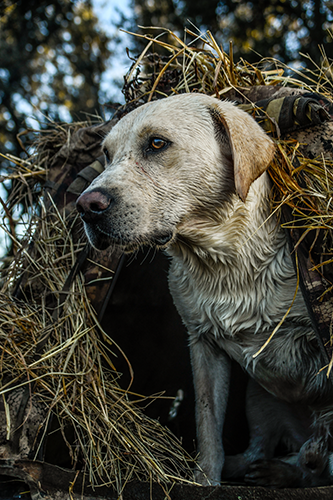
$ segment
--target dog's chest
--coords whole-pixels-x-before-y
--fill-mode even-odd
[[[173,260],[169,279],[171,291],[176,305],[192,340],[205,338],[212,340],[247,369],[252,363],[253,357],[267,339],[293,302],[297,284],[294,268],[287,248],[283,244],[273,257],[269,258],[265,264],[255,265],[248,260],[240,259],[232,266],[216,265],[212,268],[203,268],[200,272],[177,258]],[[281,341],[281,335],[285,335],[285,331],[291,328],[289,341],[307,332],[312,336],[305,304],[299,291],[288,316],[288,321],[275,340]],[[275,365],[274,356],[270,364]]]
[[[225,264],[204,265],[200,267],[176,258],[172,261],[169,278],[170,289],[177,307],[190,332],[201,334],[210,332],[217,338],[222,336],[231,337],[240,332],[249,331],[256,332],[263,329],[269,329],[271,325],[279,321],[291,304],[296,290],[296,278],[293,266],[288,250],[283,245],[273,257],[267,258],[267,263],[256,264],[248,258],[241,257]]]

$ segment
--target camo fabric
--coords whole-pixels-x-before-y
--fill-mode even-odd
[[[290,209],[286,205],[283,210],[283,220],[292,228],[287,230],[292,255],[300,276],[300,285],[317,338],[319,348],[323,355],[324,364],[329,364],[332,358],[333,347],[332,342],[333,312],[333,262],[333,249],[332,234],[323,231],[313,230],[307,235]],[[284,139],[293,138],[300,143],[300,150],[304,156],[312,159],[317,158],[333,161],[333,105],[331,101],[316,94],[306,92],[301,95],[286,96],[279,98],[277,94],[273,99],[256,102],[256,106],[261,108],[256,119],[262,120],[264,110],[269,116],[270,120],[264,119],[263,124],[266,131],[273,126]],[[329,371],[332,379],[333,373]],[[322,265],[324,261],[329,263]]]
[[[276,137],[287,139],[292,137],[300,143],[300,151],[308,158],[322,157],[333,161],[333,103],[323,96],[300,89],[272,86],[256,86],[249,88],[235,88],[224,93],[222,97],[232,100],[246,111],[250,112],[265,130]],[[333,258],[332,247],[317,234],[304,238],[302,229],[295,224],[295,228],[287,230],[293,257],[296,265],[296,253],[300,277],[300,284],[317,336],[319,345],[327,364],[333,355],[330,339],[332,330],[333,300],[333,264],[313,269],[323,261]],[[67,197],[68,211],[73,210],[76,197],[84,190],[91,181],[103,168],[99,147],[101,139],[110,130],[117,120],[97,126],[85,128],[74,134],[69,143],[62,148],[54,159],[50,168],[51,178],[55,178],[55,183],[58,187],[56,198],[60,201],[61,196]],[[95,256],[96,264],[86,268],[86,279],[88,292],[97,311],[101,311],[111,283],[103,279],[115,272],[121,255],[110,255],[107,250]],[[51,172],[66,162],[67,176],[62,173],[56,177]],[[283,217],[285,222],[294,221],[294,216],[288,208],[284,206]],[[63,185],[64,181],[73,177],[73,168],[78,174],[71,184],[66,183],[66,193]]]
[[[267,86],[259,86],[246,89],[233,89],[222,96],[233,100],[245,110],[252,113],[265,130],[280,137],[287,138],[291,137],[299,141],[304,155],[311,158],[320,157],[333,160],[332,138],[333,134],[333,107],[331,102],[321,96],[300,90]],[[332,330],[333,306],[333,268],[331,263],[317,268],[322,262],[333,258],[332,245],[319,233],[303,235],[303,229],[296,226],[287,232],[295,265],[297,260],[300,277],[300,285],[317,335],[319,348],[323,353],[326,364],[331,359],[332,351],[330,339]],[[83,128],[74,134],[52,159],[49,165],[49,177],[44,187],[59,208],[65,208],[68,215],[75,214],[75,199],[105,167],[100,145],[103,137],[108,133],[119,119],[115,119],[95,126]],[[88,295],[100,319],[108,302],[123,260],[121,254],[107,250],[93,254],[87,244],[78,258],[77,264],[63,286],[67,286],[80,268],[84,272]],[[22,457],[30,456],[30,452],[36,448],[36,428],[27,421],[23,428],[15,433],[17,456]],[[19,428],[26,414],[29,395],[26,390],[8,400],[11,421]],[[36,402],[29,401],[30,408],[42,418],[46,410]],[[0,440],[5,444],[6,438],[4,408],[0,405],[0,422],[4,424]],[[285,222],[294,221],[294,215],[284,206],[283,216]],[[83,234],[79,220],[74,229],[77,234]],[[29,439],[24,434],[29,427],[30,432]],[[14,448],[8,450],[9,457]]]
[[[309,92],[305,90],[271,86],[258,86],[246,89],[238,88],[227,92],[222,96],[234,101],[243,109],[252,114],[264,129],[275,137],[285,139],[293,139],[299,142],[299,151],[306,157],[312,159],[317,158],[333,161],[333,102],[321,95]],[[300,227],[292,211],[285,205],[283,211],[283,222],[287,224],[290,229],[286,229],[295,268],[299,273],[300,285],[317,338],[319,348],[323,355],[323,364],[329,364],[332,358],[333,298],[333,263],[329,262],[322,267],[322,262],[333,260],[333,250],[332,235],[319,231],[313,231],[305,235],[305,229]]]

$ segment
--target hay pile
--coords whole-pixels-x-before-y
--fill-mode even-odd
[[[63,436],[68,446],[74,467],[83,467],[92,485],[111,485],[120,493],[127,482],[134,478],[149,481],[156,481],[163,485],[172,482],[193,480],[188,457],[175,437],[157,422],[148,418],[134,401],[145,404],[144,396],[130,395],[130,389],[119,387],[116,360],[122,352],[101,328],[88,298],[82,274],[76,276],[67,292],[63,292],[66,281],[79,256],[86,247],[85,236],[73,237],[72,228],[76,226],[77,214],[65,215],[65,210],[58,211],[50,196],[41,197],[41,192],[34,209],[30,211],[24,240],[19,241],[7,227],[3,226],[14,242],[15,254],[10,266],[2,272],[3,285],[0,294],[0,363],[1,397],[5,404],[11,393],[19,388],[28,387],[29,392],[38,395],[37,402],[46,425],[52,412],[57,416]],[[34,198],[36,177],[42,184],[45,177],[44,154],[23,163],[16,159],[15,175],[20,180],[8,202],[8,206]],[[70,424],[74,430],[74,442],[68,443],[65,430]],[[7,411],[7,429],[15,430]],[[59,140],[61,131],[56,126],[53,139]],[[17,300],[16,293],[18,283],[23,292]],[[10,209],[6,208],[7,220],[11,218]],[[50,135],[47,140],[52,142]]]
[[[3,228],[12,238],[15,254],[10,266],[2,272],[3,285],[0,294],[0,357],[1,397],[6,401],[7,395],[17,387],[30,386],[32,391],[39,394],[43,405],[48,409],[45,419],[53,412],[57,415],[62,431],[68,423],[73,426],[75,437],[74,443],[68,443],[74,466],[81,461],[89,475],[91,484],[111,484],[120,492],[127,481],[135,478],[158,481],[163,484],[173,481],[191,481],[191,475],[188,457],[173,436],[157,422],[148,419],[129,398],[127,391],[119,386],[114,351],[120,352],[112,340],[102,331],[87,297],[82,275],[76,275],[65,298],[61,292],[72,268],[86,244],[84,237],[74,238],[70,230],[75,224],[75,214],[68,217],[54,205],[51,198],[36,196],[36,180],[43,184],[51,157],[43,153],[26,161],[8,158],[16,162],[16,187],[4,210]],[[196,91],[221,97],[232,88],[246,88],[259,85],[292,85],[329,95],[329,70],[302,76],[302,81],[285,76],[285,68],[275,60],[262,60],[256,67],[243,60],[236,64],[233,60],[231,45],[229,56],[219,47],[210,33],[202,37],[188,31],[196,43],[187,44],[169,31],[175,43],[169,44],[147,37],[148,45],[126,76],[124,90],[128,110],[157,97],[162,98],[175,93]],[[276,139],[278,152],[270,170],[275,186],[275,203],[278,208],[284,203],[289,204],[309,228],[318,227],[331,231],[333,215],[331,205],[333,188],[332,165],[319,159],[304,158],[297,144]],[[26,200],[31,209],[25,239],[19,241],[14,234],[11,211],[13,206]],[[62,145],[73,130],[73,125],[63,125],[54,129],[54,141]],[[14,296],[17,284],[22,279],[24,283],[25,296],[17,300]],[[156,43],[170,54],[164,57],[151,52]],[[307,189],[299,181],[299,174],[307,175]],[[52,132],[48,139],[52,142]]]
[[[124,93],[126,102],[130,104],[148,102],[153,99],[186,92],[198,92],[221,98],[234,89],[241,93],[249,88],[257,86],[274,86],[292,87],[317,93],[331,100],[333,95],[333,66],[323,52],[323,60],[320,67],[309,61],[313,69],[293,70],[276,59],[266,58],[253,65],[242,59],[236,64],[233,59],[232,42],[229,47],[229,55],[220,47],[210,32],[203,34],[186,29],[184,34],[191,39],[188,43],[169,30],[164,31],[175,42],[171,44],[149,35],[137,35],[147,40],[147,46],[125,77]],[[333,227],[333,210],[331,206],[333,187],[333,161],[325,160],[321,157],[315,159],[306,157],[302,154],[300,144],[292,140],[280,140],[278,131],[272,130],[277,147],[277,152],[269,170],[274,186],[274,208],[287,204],[298,218],[303,220],[305,227],[310,230],[321,228],[330,231]],[[168,56],[149,52],[155,47],[162,48]],[[249,102],[254,112],[256,107],[245,95],[244,100]]]
[[[333,151],[331,139],[327,154],[308,154],[306,143],[302,144],[285,133],[286,139],[282,140],[278,125],[260,107],[256,107],[255,101],[261,101],[274,93],[262,91],[267,87],[280,89],[286,87],[317,94],[332,102],[333,96],[333,63],[329,62],[323,50],[321,67],[309,59],[312,68],[300,71],[289,68],[277,60],[270,58],[263,59],[254,65],[242,59],[236,64],[233,59],[232,42],[229,47],[229,56],[218,44],[210,32],[203,35],[185,29],[185,38],[189,36],[191,40],[187,43],[169,30],[164,31],[171,43],[160,41],[160,34],[155,38],[149,35],[139,35],[148,41],[146,48],[133,65],[125,79],[124,93],[127,101],[132,104],[145,102],[185,92],[200,92],[217,98],[237,100],[239,96],[245,110],[255,116],[261,116],[261,120],[265,120],[264,128],[272,137],[276,145],[276,154],[268,170],[272,183],[272,214],[276,213],[279,220],[283,219],[283,213],[288,215],[282,226],[288,230],[298,230],[299,240],[293,242],[295,249],[310,234],[308,247],[310,271],[318,271],[321,280],[326,289],[318,300],[328,300],[333,289],[332,272],[328,268],[333,262]],[[331,325],[329,331],[329,338],[324,338],[328,345],[333,346],[333,335]],[[333,356],[331,355],[327,370],[327,378],[333,367]],[[266,346],[277,330],[276,328],[267,341],[256,355]],[[159,54],[147,52],[155,46],[159,49]],[[170,55],[160,56],[161,48]],[[300,275],[298,259],[296,251],[296,266]],[[315,259],[311,253],[317,244]]]
[[[130,70],[125,77],[125,84],[123,90],[127,103],[138,101],[148,101],[157,97],[166,97],[173,94],[196,91],[217,97],[223,97],[230,89],[237,88],[244,89],[258,85],[283,86],[302,88],[330,97],[332,93],[333,79],[333,70],[324,53],[321,66],[316,66],[311,59],[314,69],[295,70],[272,58],[264,58],[254,65],[241,58],[236,64],[233,59],[233,47],[230,41],[229,55],[218,44],[210,32],[197,34],[186,28],[184,34],[191,39],[187,42],[182,40],[174,33],[166,29],[165,33],[173,40],[172,44],[161,41],[159,36],[130,34],[144,39],[148,42],[146,47],[133,64]],[[154,52],[154,48],[163,49],[164,55]],[[153,30],[158,28],[148,28]]]

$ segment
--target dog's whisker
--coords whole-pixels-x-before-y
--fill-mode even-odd
[[[146,260],[151,250],[151,248],[149,245],[148,247],[144,249],[146,250],[143,257],[143,258],[140,263],[140,265],[144,264],[144,263]]]

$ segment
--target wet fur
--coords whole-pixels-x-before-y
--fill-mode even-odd
[[[274,153],[273,144],[251,117],[228,102],[222,102],[203,95],[193,94],[173,97],[142,106],[122,119],[106,137],[103,143],[111,163],[80,198],[83,206],[85,193],[102,193],[111,200],[108,208],[91,222],[85,221],[85,229],[92,244],[99,249],[113,243],[130,252],[142,244],[162,247],[171,257],[169,280],[171,293],[189,333],[194,382],[196,393],[196,416],[200,466],[196,479],[203,484],[219,484],[223,467],[225,477],[245,476],[248,481],[273,486],[325,484],[331,482],[330,421],[319,421],[322,414],[326,415],[332,399],[332,390],[324,372],[318,373],[323,364],[300,290],[287,318],[262,353],[254,357],[291,305],[295,294],[297,280],[284,233],[270,213],[270,181],[265,171]],[[222,431],[229,390],[230,358],[235,359],[252,377],[247,399],[247,408],[251,437],[248,450],[242,455],[225,459],[222,442]],[[284,441],[293,457],[272,461],[278,441]],[[152,137],[164,138],[168,145],[161,151],[153,152],[148,149]]]

